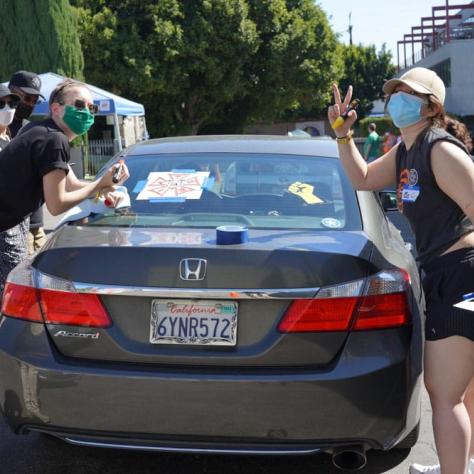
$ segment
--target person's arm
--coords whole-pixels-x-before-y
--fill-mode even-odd
[[[431,155],[431,163],[433,172],[437,183],[443,192],[456,202],[470,220],[474,223],[474,163],[467,153],[454,144],[446,141],[438,141],[433,147]]]
[[[392,148],[389,152],[373,162],[369,164],[363,158],[353,140],[349,140],[347,144],[338,143],[339,155],[344,168],[354,188],[360,190],[377,190],[390,187],[396,185],[396,170],[395,157],[397,147]],[[351,100],[352,94],[352,86],[350,86],[343,103],[337,86],[333,84],[333,89],[335,104],[328,109],[328,117],[331,124],[335,121],[337,117],[346,110]],[[352,110],[342,126],[338,127],[335,131],[337,137],[344,137],[349,135],[351,127],[357,120],[356,110]]]
[[[69,165],[68,164],[69,170],[69,171],[66,178],[66,191],[73,191],[81,189],[87,185],[89,183],[79,180],[76,176],[71,166]]]
[[[52,171],[43,176],[43,187],[45,202],[50,213],[55,216],[65,212],[90,196],[98,192],[105,193],[108,198],[112,201],[112,206],[116,205],[119,197],[113,194],[114,184],[112,180],[116,166],[112,166],[101,178],[100,180],[89,183],[79,181],[73,173],[72,177],[66,174],[64,170],[58,169]],[[123,183],[129,176],[127,167],[123,165],[119,183]]]

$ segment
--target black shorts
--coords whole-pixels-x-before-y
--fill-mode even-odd
[[[456,335],[463,336],[474,341],[474,311],[452,307],[457,303],[462,301],[464,295],[474,292],[474,248],[463,248],[438,257],[431,262],[423,266],[424,275],[423,282],[426,304],[426,311],[425,332],[426,340],[437,340]]]

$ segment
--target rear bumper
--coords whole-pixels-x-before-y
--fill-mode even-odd
[[[247,371],[189,370],[106,363],[102,364],[62,358],[51,345],[43,325],[3,318],[0,323],[0,408],[12,430],[18,433],[33,429],[46,431],[76,444],[186,451],[291,453],[324,450],[341,445],[360,443],[373,448],[388,449],[406,436],[416,425],[420,417],[421,353],[419,341],[405,342],[398,331],[388,331],[381,347],[375,347],[374,357],[360,356],[350,349],[361,346],[361,341],[349,341],[337,364],[326,370],[251,370]],[[350,338],[365,337],[365,344],[380,344],[380,336],[371,340],[370,332],[354,334]]]
[[[301,455],[314,454],[334,447],[333,443],[312,443],[264,442],[260,440],[251,441],[251,440],[244,441],[237,439],[221,439],[200,437],[181,439],[165,438],[158,436],[149,436],[133,434],[121,434],[117,433],[69,431],[56,427],[50,427],[31,425],[24,425],[21,432],[37,431],[58,437],[64,441],[74,445],[80,446],[162,452],[214,454],[253,455]]]

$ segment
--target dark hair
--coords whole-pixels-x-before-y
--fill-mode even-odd
[[[438,99],[431,94],[428,98],[430,108],[436,105],[439,109],[437,114],[431,118],[431,126],[442,128],[459,140],[465,145],[470,154],[473,148],[472,139],[466,126],[461,122],[446,114],[444,107]]]
[[[462,141],[470,153],[473,148],[473,144],[472,139],[466,125],[450,116],[446,115],[445,118],[445,128],[447,132],[454,136],[461,141]]]
[[[51,93],[49,99],[49,105],[56,103],[63,104],[64,100],[66,94],[70,89],[78,87],[85,87],[87,88],[86,84],[72,79],[67,78],[57,85],[55,89]]]

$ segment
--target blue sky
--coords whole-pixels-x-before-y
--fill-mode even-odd
[[[353,43],[357,44],[362,43],[365,47],[374,43],[378,51],[385,42],[387,47],[392,53],[394,63],[397,59],[397,41],[403,39],[403,34],[410,33],[412,26],[421,25],[421,17],[431,16],[431,7],[445,5],[445,0],[407,0],[385,1],[363,0],[315,0],[327,14],[334,31],[342,34],[341,39],[344,43],[349,44],[349,36],[347,32],[349,21],[349,13],[353,12],[351,18]],[[458,2],[451,0],[450,4],[468,3],[469,0]],[[420,48],[415,46],[415,52]],[[402,54],[402,47],[399,52]],[[437,11],[437,15],[442,14]]]

